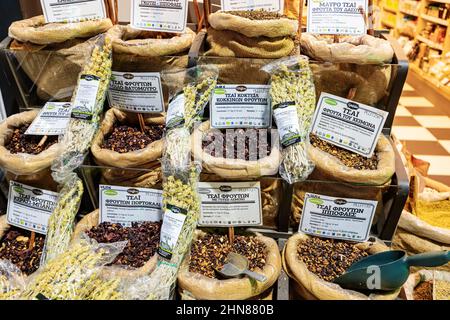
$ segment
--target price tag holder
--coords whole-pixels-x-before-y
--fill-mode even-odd
[[[65,23],[72,22],[77,22],[89,20],[103,19],[107,17],[105,5],[103,0],[41,0],[41,5],[46,23],[54,23],[61,22]]]
[[[30,135],[60,135],[64,133],[68,124],[70,120],[71,112],[72,108],[70,103],[64,102],[47,102],[36,117],[28,128],[25,134]]]
[[[159,113],[164,111],[164,104],[162,90],[160,73],[156,72],[141,73],[121,72],[113,71],[108,93],[109,104],[116,108],[131,112],[146,113]]]
[[[222,11],[235,11],[246,10],[244,11],[251,10],[260,10],[262,9],[266,11],[279,12],[283,12],[284,8],[284,0],[221,0],[221,7]]]
[[[269,102],[269,95],[270,85],[230,85],[218,85],[214,91],[212,98],[210,117],[211,127],[220,129],[231,128],[267,128],[271,127],[271,110]]]
[[[363,9],[367,16],[368,0],[337,1],[335,0],[314,0],[308,2],[308,7],[307,32],[318,34],[347,35],[361,35],[367,33],[367,28],[364,17],[361,14],[359,7]]]
[[[258,226],[262,225],[261,187],[259,181],[253,182],[200,182],[198,186],[199,194],[201,202],[201,213],[199,221],[199,226],[210,227],[229,227]]]
[[[322,195],[310,193],[306,193],[299,227],[299,231],[308,234],[321,237],[362,242],[368,240],[370,230],[378,202],[376,201],[345,198],[338,198]]]
[[[382,110],[333,95],[322,92],[314,116],[311,132],[323,140],[345,149],[359,154],[368,158],[372,157],[373,153],[387,117],[388,113]]]
[[[7,220],[8,224],[37,233],[46,235],[48,227],[48,220],[50,216],[57,204],[58,193],[32,187],[27,185],[12,181],[10,181],[9,190],[7,212]]]
[[[173,98],[169,103],[169,104],[166,116],[166,129],[171,129],[179,127],[183,125],[185,121],[184,117],[185,113],[185,97],[183,93],[181,93],[177,95],[173,97]]]
[[[179,33],[183,33],[186,29],[187,22],[188,0],[156,0],[152,1],[144,0],[132,0],[131,17],[131,24],[133,28],[152,31]]]
[[[99,185],[99,192],[100,212],[99,223],[106,222],[115,223],[119,223],[127,227],[131,226],[133,222],[142,222],[149,221],[153,222],[162,220],[162,191],[153,189],[115,186],[105,185]]]
[[[92,75],[85,75],[81,75],[78,83],[78,87],[76,92],[72,110],[71,117],[77,119],[92,120],[93,114],[95,107],[97,95],[100,83],[100,78],[96,76]]]
[[[164,258],[171,259],[174,249],[177,244],[179,236],[181,232],[185,221],[187,216],[187,211],[184,209],[168,203],[164,212],[164,217],[163,222],[161,228],[160,241],[160,245],[158,249],[158,254]]]

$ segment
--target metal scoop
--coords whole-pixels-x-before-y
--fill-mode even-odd
[[[342,275],[333,281],[345,289],[366,290],[374,290],[391,291],[400,288],[406,281],[409,275],[409,267],[414,266],[437,267],[445,264],[450,261],[450,255],[449,251],[430,252],[411,256],[408,257],[404,251],[400,250],[393,250],[384,252],[367,257],[355,263]],[[378,273],[380,281],[373,281]]]
[[[216,270],[219,274],[226,278],[234,278],[238,277],[242,275],[246,275],[253,279],[254,279],[260,282],[264,282],[267,280],[266,276],[249,270],[248,267],[249,264],[247,259],[243,256],[239,254],[231,252],[227,257],[227,262],[221,270]]]

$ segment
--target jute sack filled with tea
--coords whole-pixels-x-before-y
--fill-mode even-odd
[[[307,240],[309,236],[302,233],[297,233],[288,239],[283,250],[282,259],[283,267],[287,274],[294,280],[295,290],[302,298],[310,300],[389,300],[395,300],[401,289],[392,292],[388,292],[381,294],[376,293],[368,295],[355,291],[344,289],[338,285],[324,280],[320,278],[315,274],[309,271],[305,263],[298,258],[298,247],[300,243]],[[358,249],[363,250],[370,254],[374,254],[380,252],[388,250],[388,247],[378,242],[365,242],[356,244]]]
[[[131,278],[149,274],[156,268],[157,260],[157,254],[156,254],[146,262],[143,266],[139,268],[135,268],[124,266],[107,266],[103,267],[102,271],[103,275],[108,276],[108,275],[122,277]],[[98,209],[84,216],[76,225],[72,236],[71,243],[76,243],[86,232],[95,227],[99,225],[99,211]]]
[[[258,268],[255,272],[265,275],[267,279],[264,283],[252,280],[247,277],[221,280],[207,277],[201,274],[193,273],[189,271],[189,267],[190,255],[187,255],[181,265],[178,275],[178,281],[179,291],[197,300],[244,300],[253,298],[267,291],[277,280],[281,271],[281,260],[278,246],[275,240],[258,234],[255,234],[256,238],[260,241],[265,244],[267,252],[267,256],[265,265],[262,270]],[[194,236],[194,241],[205,236],[205,233],[197,229]]]
[[[390,180],[395,171],[395,156],[394,151],[389,141],[384,135],[380,135],[375,150],[378,159],[376,169],[372,170],[368,169],[361,169],[361,170],[346,166],[337,157],[314,146],[308,142],[307,152],[310,159],[315,165],[315,170],[312,175],[317,174],[332,180],[371,185],[381,185]]]
[[[400,297],[407,300],[415,300],[414,296],[415,296],[414,292],[417,286],[421,283],[426,281],[430,281],[432,283],[437,280],[437,281],[442,280],[440,281],[450,282],[450,272],[429,270],[420,270],[416,272],[411,273],[407,280],[403,286],[402,291]],[[435,287],[431,295],[433,296],[432,299],[435,300],[436,298],[436,290]]]
[[[10,46],[21,67],[37,87],[37,95],[44,100],[52,99],[61,100],[69,100],[73,91],[77,83],[78,76],[83,65],[89,57],[95,41],[92,37],[108,30],[112,25],[111,21],[107,19],[74,23],[54,23],[46,24],[42,15],[30,19],[14,22],[9,29],[10,37],[14,39]]]
[[[291,54],[295,49],[295,44],[293,38],[289,37],[277,37],[273,38],[262,36],[254,38],[248,37],[238,32],[230,31],[221,31],[210,28],[208,30],[207,41],[210,47],[210,49],[204,54],[207,56],[233,57],[248,58],[263,58],[274,59],[283,57]]]
[[[302,53],[307,55],[315,60],[337,63],[375,64],[391,63],[394,53],[389,41],[368,35],[343,37],[339,39],[339,42],[335,43],[332,37],[323,37],[307,33],[302,33],[300,41]]]
[[[231,159],[213,156],[203,150],[203,146],[202,142],[204,137],[210,129],[210,122],[206,121],[199,125],[194,131],[192,137],[192,152],[195,158],[202,161],[204,170],[209,173],[213,173],[228,179],[242,179],[255,178],[263,176],[267,176],[276,174],[281,160],[281,154],[276,143],[272,143],[272,147],[269,155],[258,160]]]
[[[60,143],[55,143],[38,154],[35,155],[31,154],[19,153],[13,154],[5,147],[9,142],[12,136],[14,129],[30,124],[35,119],[40,110],[36,109],[24,112],[10,116],[0,124],[0,165],[6,172],[6,177],[8,180],[12,179],[18,182],[27,183],[39,188],[50,189],[55,189],[56,183],[52,180],[50,167],[53,161],[62,151],[62,147]]]
[[[246,17],[237,15],[237,12],[225,12],[219,11],[209,15],[208,20],[211,26],[216,30],[226,30],[238,32],[247,37],[258,37],[262,36],[269,37],[281,37],[288,36],[293,37],[296,35],[298,28],[298,20],[292,19],[280,16],[278,19],[263,19],[259,20],[246,18]]]

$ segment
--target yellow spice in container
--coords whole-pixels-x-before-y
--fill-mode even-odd
[[[434,201],[428,201],[418,200],[413,211],[414,214],[420,219],[434,226],[444,228],[450,229],[450,200]]]

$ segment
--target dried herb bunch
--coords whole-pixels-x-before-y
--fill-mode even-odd
[[[258,160],[269,155],[271,151],[271,147],[270,132],[265,129],[238,129],[234,130],[230,129],[224,130],[210,130],[207,134],[202,143],[202,146],[205,152],[206,152],[214,157],[219,157],[235,159],[253,160]],[[220,141],[218,146],[215,142],[217,135],[223,136],[223,141]],[[249,130],[254,131],[254,137],[248,134]],[[233,137],[233,139],[228,140],[228,136]],[[229,150],[233,147],[233,151]],[[260,150],[261,148],[265,150]]]
[[[340,160],[345,166],[360,170],[376,170],[379,161],[376,151],[371,158],[367,158],[363,156],[334,145],[326,141],[322,140],[317,136],[313,134],[310,134],[310,139],[311,145],[334,156]]]
[[[353,243],[331,239],[321,239],[316,237],[312,237],[300,243],[297,250],[298,258],[305,263],[309,271],[315,274],[323,280],[331,282],[342,274],[354,263],[367,256],[368,256],[368,253],[357,248]]]
[[[125,153],[142,149],[146,147],[153,142],[161,139],[163,134],[164,129],[164,125],[157,125],[149,127],[146,127],[145,133],[143,133],[136,127],[126,125],[114,126],[112,133],[103,141],[103,142],[101,147],[107,149],[121,153]]]
[[[3,259],[11,261],[15,265],[24,273],[27,275],[34,273],[40,266],[40,261],[43,250],[45,239],[44,235],[36,234],[33,247],[29,249],[30,236],[31,232],[29,231],[13,227],[5,234],[0,243],[0,260]]]
[[[118,255],[111,264],[118,265],[124,265],[136,268],[140,268],[155,254],[158,247],[160,236],[161,222],[153,222],[133,223],[131,227],[125,227],[119,224],[104,222],[90,229],[87,233],[88,236],[100,243],[113,243],[119,241],[128,241],[127,245],[124,249],[123,252]]]
[[[228,11],[225,13],[245,18],[252,20],[274,20],[284,18],[289,18],[285,15],[281,14],[277,12],[272,12],[263,10],[259,10],[247,11],[241,10],[243,11]]]
[[[47,149],[54,144],[58,142],[58,136],[49,136],[45,142],[40,147],[39,144],[43,136],[35,135],[24,135],[29,126],[29,124],[20,127],[14,129],[11,137],[9,141],[5,146],[5,148],[14,154],[19,153],[23,153],[36,155]]]
[[[236,236],[232,246],[230,244],[227,237],[223,235],[205,235],[205,236],[193,242],[191,249],[189,267],[189,272],[198,273],[210,278],[215,278],[216,276],[215,269],[221,269],[226,261],[227,256],[231,251],[245,256],[249,262],[249,269],[253,271],[257,268],[261,269],[265,266],[267,257],[267,249],[264,243],[260,241],[255,237],[249,236]]]

